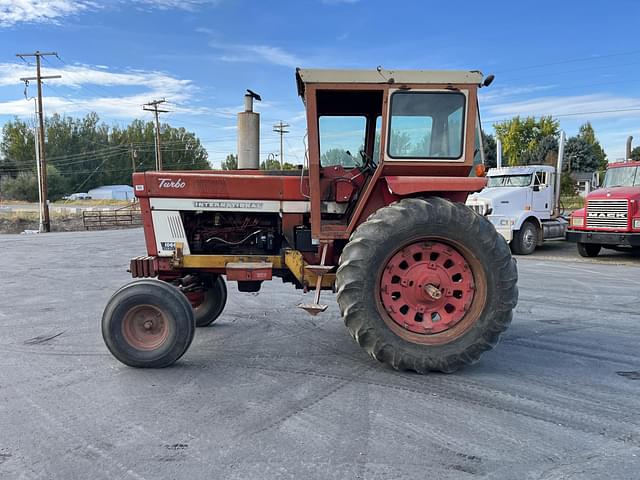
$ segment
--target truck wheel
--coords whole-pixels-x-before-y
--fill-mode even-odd
[[[582,243],[578,242],[577,245],[577,249],[580,256],[585,257],[595,257],[599,254],[602,247],[598,244],[592,244]]]
[[[124,364],[134,367],[159,368],[171,365],[185,353],[193,339],[195,331],[195,321],[192,307],[184,295],[176,288],[162,281],[149,279],[141,279],[133,282],[116,291],[106,305],[102,319],[102,333],[106,346],[115,357]]]
[[[483,352],[492,348],[511,322],[513,309],[517,302],[517,269],[506,242],[485,218],[475,214],[465,206],[438,197],[426,199],[406,199],[376,211],[353,233],[340,258],[336,279],[338,303],[347,328],[356,341],[374,358],[399,370],[411,370],[421,373],[433,370],[451,372],[477,361]]]
[[[538,228],[532,221],[525,221],[518,231],[514,232],[514,237],[511,243],[511,246],[513,253],[521,255],[528,255],[533,253],[536,249],[538,238]]]
[[[213,279],[206,279],[205,284],[205,290],[200,293],[198,301],[192,304],[197,327],[204,327],[213,323],[221,314],[226,304],[227,298],[227,288],[223,277],[219,275],[215,275]]]

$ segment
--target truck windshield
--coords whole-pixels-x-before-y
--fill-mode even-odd
[[[619,167],[617,168],[611,168],[607,170],[604,178],[603,187],[628,186],[640,186],[640,178],[639,167]]]
[[[532,178],[532,174],[526,174],[524,175],[514,175],[494,176],[488,177],[488,187],[521,187],[530,186]]]

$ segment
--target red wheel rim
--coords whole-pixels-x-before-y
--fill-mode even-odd
[[[140,305],[129,310],[125,316],[122,325],[122,332],[127,343],[139,350],[153,350],[159,347],[166,341],[169,331],[169,324],[166,317],[161,310],[154,306],[150,305]]]
[[[446,243],[438,241],[419,241],[408,245],[396,252],[385,265],[380,281],[380,294],[382,306],[391,320],[406,331],[422,335],[432,335],[448,331],[460,323],[470,309],[476,294],[476,285],[472,269],[466,259],[457,249]]]

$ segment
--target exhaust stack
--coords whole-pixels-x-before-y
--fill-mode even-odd
[[[626,144],[626,151],[625,162],[627,162],[631,160],[632,145],[633,136],[629,136],[627,139]]]
[[[560,202],[561,180],[563,163],[564,149],[566,136],[564,131],[560,131],[559,145],[558,152],[558,157],[556,169],[554,200],[554,207],[553,216],[557,218],[560,214]]]
[[[502,143],[501,141],[498,137],[496,140],[496,167],[501,169],[502,165]]]
[[[253,111],[253,105],[254,99],[260,102],[262,97],[248,89],[244,97],[245,111],[238,113],[238,135],[237,140],[238,162],[238,169],[244,169],[255,170],[259,169],[260,139],[260,114]]]

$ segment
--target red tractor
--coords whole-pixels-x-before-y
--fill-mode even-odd
[[[132,259],[130,269],[135,280],[114,293],[103,314],[102,331],[107,347],[118,360],[133,367],[166,367],[180,358],[191,344],[196,326],[208,326],[222,314],[227,297],[226,282],[236,282],[240,292],[255,292],[274,275],[306,291],[315,290],[314,302],[299,306],[314,315],[328,308],[320,303],[321,290],[334,290],[347,331],[374,358],[400,370],[451,372],[477,361],[483,352],[492,348],[509,324],[517,301],[517,269],[508,246],[489,221],[464,205],[468,194],[484,188],[481,133],[477,89],[492,82],[478,71],[391,71],[380,69],[368,71],[297,69],[297,89],[306,107],[308,142],[306,165],[298,170],[259,171],[259,114],[253,111],[254,92],[245,95],[245,111],[238,116],[238,171],[165,172],[134,173],[133,182],[143,215],[147,255]]]

